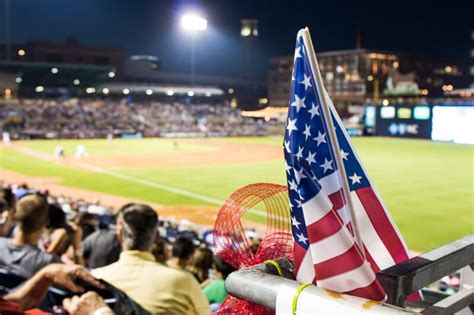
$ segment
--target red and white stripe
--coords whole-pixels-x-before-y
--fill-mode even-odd
[[[309,239],[310,247],[305,256],[309,253],[311,257],[315,275],[313,282],[319,286],[332,290],[340,292],[355,292],[355,295],[375,300],[384,300],[385,294],[376,279],[373,271],[365,260],[355,243],[353,237],[340,218],[330,199],[322,190],[311,199],[303,203],[302,207]],[[302,261],[298,270],[298,274],[302,272],[301,268],[303,263]],[[344,207],[344,202],[338,205]]]

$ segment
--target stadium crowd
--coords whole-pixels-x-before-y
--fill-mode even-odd
[[[66,100],[54,99],[20,99],[17,104],[0,103],[0,129],[9,132],[13,139],[38,138],[104,138],[109,135],[119,136],[124,135],[138,134],[144,137],[157,137],[170,135],[195,136],[250,136],[271,135],[281,130],[281,122],[266,122],[242,116],[239,110],[228,105],[220,104],[213,105],[204,103],[194,104],[187,104],[176,102],[167,103],[143,100],[129,101],[125,99],[83,98],[79,99],[75,98]]]
[[[47,312],[77,314],[110,314],[121,313],[125,309],[132,310],[137,314],[206,314],[217,309],[227,296],[223,280],[235,269],[214,255],[212,249],[212,231],[187,221],[166,220],[158,217],[157,212],[147,205],[130,203],[116,210],[102,205],[97,201],[90,202],[51,194],[47,191],[38,191],[25,185],[3,185],[0,194],[0,314],[21,314],[27,310],[36,308],[36,314]],[[107,304],[112,296],[116,302]]]

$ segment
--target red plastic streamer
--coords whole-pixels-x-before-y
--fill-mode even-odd
[[[291,233],[291,225],[287,187],[275,184],[265,183],[259,183],[246,186],[233,193],[226,201],[219,211],[214,228],[213,246],[216,254],[223,260],[237,269],[249,267],[263,262],[270,259],[288,258],[293,260],[293,241]],[[217,314],[272,314],[273,311],[229,295],[227,299],[223,302]],[[245,220],[261,222],[266,231],[255,253],[251,248],[251,241],[246,237],[244,225]]]

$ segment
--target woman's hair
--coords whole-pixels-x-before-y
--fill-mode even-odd
[[[9,209],[11,209],[15,206],[16,200],[15,196],[11,189],[9,188],[3,188],[1,189],[0,190],[0,198],[5,200],[5,201],[7,204]]]
[[[209,271],[212,267],[213,263],[213,252],[209,248],[205,247],[197,247],[192,264],[189,266],[189,270],[194,273],[198,281],[201,283],[208,279]]]
[[[49,223],[46,228],[51,228],[55,229],[60,228],[67,228],[68,224],[67,226],[66,216],[64,212],[60,206],[55,204],[50,204],[48,208],[48,213]]]

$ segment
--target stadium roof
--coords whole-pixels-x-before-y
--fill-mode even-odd
[[[106,79],[109,72],[115,69],[111,66],[104,66],[77,64],[55,63],[32,62],[4,61],[0,61],[0,72],[13,73],[20,77],[22,86],[34,86],[39,85],[65,87],[74,86],[74,80],[79,80],[81,85],[95,85],[102,82]]]

